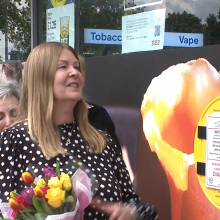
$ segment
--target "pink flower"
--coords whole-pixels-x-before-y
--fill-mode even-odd
[[[18,212],[17,211],[13,211],[11,215],[11,218],[15,218],[18,214]]]
[[[32,198],[33,200],[34,193],[33,188],[29,187],[28,187],[24,189],[21,194],[25,202],[32,205],[33,203]]]
[[[44,172],[45,176],[46,179],[50,179],[52,177],[56,177],[57,176],[53,170],[53,169],[49,167],[45,167],[47,168],[44,168]]]
[[[16,199],[16,200],[18,203],[19,205],[20,203],[20,211],[23,211],[22,205],[23,206],[26,208],[30,208],[32,206],[28,204],[27,204],[22,196],[23,195],[19,195]]]

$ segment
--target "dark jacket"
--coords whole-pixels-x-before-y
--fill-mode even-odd
[[[121,146],[118,138],[115,131],[115,126],[110,116],[105,108],[101,106],[92,103],[88,103],[89,106],[88,107],[89,112],[88,115],[89,123],[94,127],[97,129],[104,131],[110,134],[116,144],[120,149],[121,151]]]

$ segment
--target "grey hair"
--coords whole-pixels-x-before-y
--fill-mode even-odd
[[[19,83],[15,80],[7,79],[8,80],[4,80],[0,82],[0,97],[1,99],[5,99],[5,98],[13,96],[17,99],[19,100],[20,98],[20,87]]]

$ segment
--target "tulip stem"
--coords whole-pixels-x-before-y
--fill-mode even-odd
[[[57,161],[56,164],[56,175],[59,176],[60,176],[60,161]]]
[[[18,212],[19,212],[21,216],[25,219],[28,219],[27,215],[22,211],[19,210]]]

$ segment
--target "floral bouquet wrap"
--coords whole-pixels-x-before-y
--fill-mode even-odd
[[[21,195],[13,191],[10,194],[10,198],[8,203],[1,203],[0,206],[4,219],[33,220],[83,220],[84,209],[89,205],[92,200],[94,187],[97,187],[97,183],[90,170],[80,163],[68,163],[68,168],[65,170],[74,170],[74,173],[71,177],[68,173],[60,172],[59,162],[57,162],[56,169],[55,171],[50,167],[43,168],[43,173],[35,177],[34,171],[31,164],[29,166],[29,172],[24,172],[22,175],[22,179],[27,186],[22,190]]]

